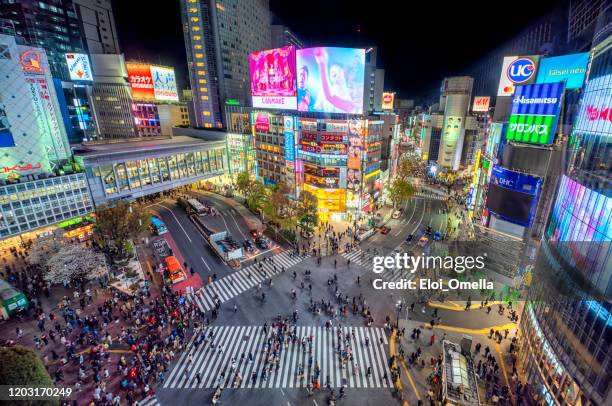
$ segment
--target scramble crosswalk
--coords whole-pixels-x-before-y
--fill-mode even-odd
[[[355,249],[350,252],[341,254],[345,259],[349,259],[351,262],[361,266],[368,271],[372,271],[373,267],[373,260],[374,254],[359,249]],[[387,269],[383,272],[376,275],[376,278],[381,278],[386,281],[393,282],[403,279],[411,279],[415,274],[408,273],[405,269],[401,268]],[[395,252],[399,252],[399,246],[397,250],[387,255],[395,255]]]
[[[200,310],[205,311],[212,310],[215,306],[215,299],[217,298],[223,303],[261,283],[282,272],[283,266],[285,271],[294,266],[308,257],[291,255],[291,251],[285,251],[273,256],[273,262],[265,261],[255,264],[249,266],[217,280],[214,282],[205,286],[193,294],[189,296],[189,300],[194,301]],[[260,268],[260,263],[263,264],[263,272]]]
[[[320,367],[320,382],[324,387],[328,376],[331,388],[343,386],[358,388],[391,388],[391,373],[389,369],[385,349],[387,338],[382,327],[341,327],[342,335],[356,333],[351,342],[353,361],[342,367],[337,349],[339,345],[338,328],[328,328],[317,326],[297,326],[295,331],[298,337],[313,337],[312,355],[304,351],[300,340],[290,343],[280,351],[278,363],[266,377],[262,373],[266,367],[264,350],[270,335],[270,328],[266,334],[263,326],[212,326],[205,333],[213,332],[212,343],[195,346],[192,341],[164,382],[163,388],[197,388],[232,387],[232,378],[237,371],[243,379],[235,388],[305,388],[309,379],[300,380],[297,370],[302,365],[306,377],[312,376],[316,364]],[[371,375],[366,373],[371,366]],[[253,355],[251,362],[248,353]],[[201,377],[198,383],[197,374]]]
[[[428,199],[439,200],[444,201],[442,200],[447,200],[447,197],[441,195],[429,193],[419,192],[417,192],[413,195],[416,197],[424,198]]]

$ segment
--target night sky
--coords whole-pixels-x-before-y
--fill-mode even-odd
[[[358,47],[378,46],[378,66],[385,69],[385,90],[396,91],[400,97],[421,99],[434,94],[444,76],[462,74],[463,70],[514,35],[562,2],[549,0],[539,0],[520,5],[520,11],[512,12],[503,3],[467,1],[442,2],[433,0],[413,1],[407,0],[387,1],[336,0],[270,0],[270,7],[273,13],[288,26],[308,45],[320,45]],[[128,60],[135,59],[174,66],[179,86],[183,88],[189,86],[179,4],[179,0],[169,0],[155,4],[142,0],[112,0],[121,47]]]

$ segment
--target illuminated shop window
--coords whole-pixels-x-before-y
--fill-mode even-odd
[[[199,70],[198,69],[197,74],[201,76],[205,75],[205,71],[203,70]]]
[[[201,35],[193,35],[193,39],[194,41],[198,41],[202,39]]]
[[[192,31],[196,31],[196,32],[200,30],[200,27],[198,26],[193,26],[192,29]]]
[[[195,44],[194,47],[194,49],[198,50],[202,50],[203,48],[203,46],[199,44]]]
[[[204,57],[203,53],[195,53],[196,60],[197,59],[202,59]]]
[[[197,13],[198,11],[198,9],[194,7],[190,7],[192,8],[189,8],[189,12],[192,13]]]
[[[201,84],[205,84],[207,83],[206,79],[199,79],[199,83]]]
[[[192,17],[189,19],[193,22],[199,22],[199,18],[197,17]]]
[[[211,115],[210,111],[204,111],[203,114],[205,116],[209,116]]]
[[[199,67],[204,67],[204,62],[196,62],[196,66]],[[202,72],[204,72],[203,70]]]

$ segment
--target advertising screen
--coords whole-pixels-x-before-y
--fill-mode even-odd
[[[489,109],[490,101],[490,97],[488,96],[475,96],[474,101],[472,109],[473,112],[487,112]]]
[[[350,169],[360,169],[361,165],[362,152],[363,148],[363,124],[361,120],[354,119],[349,121],[349,137],[348,158],[348,162],[347,167]]]
[[[361,171],[357,169],[350,169],[350,167],[347,171],[347,189],[356,191],[360,190],[361,176]]]
[[[344,113],[359,114],[363,113],[363,100],[365,68],[365,49],[323,47],[311,48],[297,50],[297,98],[298,110],[304,112]]]
[[[566,81],[566,89],[572,89],[581,88],[585,79],[589,57],[589,52],[584,53],[580,53],[547,58],[543,58],[540,62],[537,79],[536,83],[552,83]]]
[[[498,147],[501,137],[503,125],[502,123],[491,123],[489,129],[488,137],[486,142],[486,146],[485,153],[490,157],[496,157]]]
[[[10,130],[10,125],[8,121],[5,108],[0,103],[0,148],[9,147],[14,147],[15,143],[12,134]]]
[[[549,242],[556,247],[561,256],[573,266],[586,272],[590,280],[597,280],[600,275],[610,269],[609,245],[612,240],[612,199],[588,188],[566,176],[562,176],[556,200],[554,204],[546,234],[549,238]]]
[[[179,100],[174,69],[152,65],[150,67],[150,72],[153,82],[154,96],[156,100],[179,101]]]
[[[296,71],[295,66],[296,52],[294,46],[288,46],[280,48],[260,51],[251,53],[249,57],[251,85],[251,93],[253,101],[253,107],[277,109],[296,109]]]
[[[539,56],[514,56],[504,57],[502,67],[498,89],[498,96],[511,96],[514,94],[515,88],[518,85],[533,83],[536,78]]]
[[[150,65],[138,63],[126,63],[129,81],[132,92],[133,99],[138,100],[155,100],[155,92],[153,84],[153,80],[150,69]]]
[[[487,208],[504,219],[513,223],[527,226],[531,223],[537,204],[537,198],[541,184],[540,178],[512,171],[499,167],[495,166],[492,170],[491,178],[487,195]]]
[[[70,79],[78,81],[93,81],[93,75],[88,55],[79,53],[66,53],[65,56],[66,61]]]
[[[389,92],[383,92],[382,97],[382,110],[393,110],[395,93]]]
[[[583,97],[580,105],[578,117],[574,127],[574,131],[605,135],[607,138],[612,132],[612,87],[610,83],[612,82],[612,75],[605,75],[594,79],[590,79],[585,88]]]
[[[557,120],[561,103],[561,99],[564,89],[564,85],[562,81],[557,83],[537,84],[517,86],[512,105],[512,110],[510,115],[506,137],[508,140],[522,142],[540,144],[550,144],[553,142]]]
[[[269,132],[270,128],[269,121],[269,114],[265,113],[254,113],[255,117],[255,129],[256,131],[260,131]]]

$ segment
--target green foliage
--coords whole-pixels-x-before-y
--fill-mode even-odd
[[[0,347],[0,382],[4,385],[33,385],[50,387],[54,386],[52,380],[44,366],[41,360],[33,350],[18,345],[14,347]],[[24,401],[23,400],[11,402],[3,400],[3,404],[8,405],[34,406],[35,405],[54,406],[60,403],[56,400],[36,400]]]
[[[126,246],[127,241],[134,238],[147,229],[150,223],[150,214],[136,205],[132,206],[125,202],[119,202],[116,205],[102,208],[96,212],[96,223],[94,237],[98,244],[109,253],[116,254],[116,258],[122,259],[127,257]]]
[[[389,197],[395,207],[396,205],[405,201],[415,194],[415,189],[414,187],[407,179],[398,177],[394,179],[388,189],[389,193]]]
[[[299,224],[305,229],[311,231],[318,223],[318,201],[316,197],[311,192],[305,191],[301,191],[299,199],[296,209],[296,213]]]
[[[235,180],[235,189],[248,199],[251,190],[255,182],[251,177],[251,176],[248,172],[244,171],[237,174]]]

